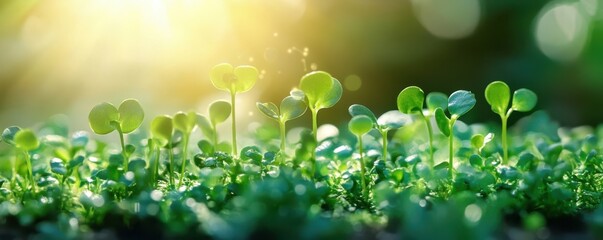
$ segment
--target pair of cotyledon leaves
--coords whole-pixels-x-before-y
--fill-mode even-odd
[[[347,109],[352,117],[348,125],[349,130],[356,135],[362,135],[367,133],[373,128],[375,128],[381,132],[388,131],[393,129],[397,129],[407,124],[410,120],[410,118],[398,111],[389,111],[383,114],[378,118],[375,115],[370,109],[365,106],[358,104],[353,104]]]
[[[144,118],[144,112],[139,102],[134,99],[126,99],[116,108],[113,104],[106,102],[96,105],[90,112],[88,117],[90,126],[95,133],[103,135],[108,134],[116,130],[124,134],[129,133],[137,129],[141,124]]]
[[[2,134],[2,140],[7,143],[13,145],[18,148],[26,151],[30,151],[39,148],[40,143],[37,137],[33,131],[29,129],[22,129],[16,126],[12,126],[5,129]]]
[[[537,95],[530,90],[524,88],[516,90],[513,95],[512,102],[510,94],[510,89],[507,84],[501,81],[496,81],[491,83],[486,87],[485,91],[485,95],[487,102],[491,105],[492,111],[502,116],[508,114],[508,106],[510,101],[511,101],[511,110],[513,111],[526,112],[531,110],[535,107],[537,100]]]
[[[255,67],[246,65],[234,67],[227,63],[222,63],[214,66],[210,73],[210,79],[212,83],[217,89],[230,92],[233,94],[245,92],[249,90],[253,87],[259,76],[259,72]]]
[[[198,125],[201,129],[206,137],[213,138],[215,135],[215,125],[225,121],[230,116],[231,106],[228,102],[220,100],[212,103],[209,108],[209,119],[202,115],[192,111],[187,113],[181,112],[176,113],[173,117],[166,115],[162,115],[155,117],[151,123],[151,133],[152,137],[160,146],[164,146],[168,144],[172,136],[174,130],[177,130],[187,134],[193,131],[194,127]]]
[[[436,122],[438,127],[445,136],[449,136],[451,131],[449,122],[456,121],[459,117],[465,114],[475,106],[476,100],[474,94],[468,91],[462,90],[454,91],[447,99],[444,94],[435,92],[428,95],[426,100],[423,90],[415,86],[410,86],[401,91],[397,99],[398,109],[404,113],[414,113],[423,111],[423,102],[426,101],[429,111],[435,115]],[[450,119],[443,111],[447,109],[450,114]]]
[[[303,76],[299,86],[300,90],[296,89],[292,90],[289,96],[285,97],[280,104],[280,108],[275,104],[270,102],[266,103],[257,103],[258,109],[267,116],[273,119],[284,122],[294,119],[303,115],[308,107],[315,112],[321,109],[333,107],[339,101],[342,95],[342,87],[339,81],[326,72],[322,71],[314,71]]]
[[[303,115],[307,110],[307,106],[305,100],[305,95],[301,90],[295,89],[290,92],[290,96],[285,97],[281,102],[278,108],[273,102],[261,103],[259,102],[256,104],[258,109],[265,115],[280,122],[285,122],[299,117]]]

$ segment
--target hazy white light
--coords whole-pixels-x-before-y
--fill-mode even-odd
[[[579,55],[585,44],[587,37],[588,21],[577,8],[578,4],[567,4],[550,4],[544,7],[537,20],[535,32],[537,45],[544,54],[550,58],[557,60],[564,61],[573,60]]]
[[[440,38],[457,39],[465,37],[474,32],[479,22],[481,10],[480,5],[478,0],[412,0],[414,12],[420,23],[432,34]]]

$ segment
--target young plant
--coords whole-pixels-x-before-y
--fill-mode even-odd
[[[407,114],[420,114],[424,120],[428,133],[428,139],[430,148],[429,165],[432,169],[434,164],[434,159],[433,132],[431,122],[431,118],[435,113],[436,108],[447,109],[448,100],[445,94],[437,92],[428,93],[426,100],[428,111],[423,111],[424,93],[421,88],[415,86],[411,86],[402,90],[397,97],[397,105],[400,112]]]
[[[235,95],[238,93],[242,93],[250,90],[254,85],[258,78],[259,74],[258,70],[254,67],[245,65],[234,68],[233,66],[227,63],[217,64],[211,71],[210,78],[212,83],[217,89],[229,92],[231,97],[231,101],[232,109],[231,107],[232,123],[232,155],[236,156],[237,152],[235,110]]]
[[[21,131],[21,128],[17,126],[13,126],[6,128],[2,133],[2,135],[1,140],[10,145],[15,146],[14,139],[14,138],[17,133],[17,132]],[[11,181],[10,179],[11,186],[14,186],[17,173],[16,166],[16,160],[12,160],[14,161],[11,161],[12,168],[12,172]]]
[[[286,145],[286,122],[293,119],[297,118],[301,116],[306,112],[307,106],[305,102],[305,96],[303,92],[299,90],[295,89],[291,91],[290,96],[285,97],[280,104],[280,108],[271,102],[264,103],[258,102],[256,104],[257,107],[264,115],[277,121],[279,125],[280,133],[280,150],[281,154],[285,155]]]
[[[36,191],[36,185],[35,180],[33,176],[33,171],[30,154],[30,151],[37,149],[39,147],[40,143],[37,137],[33,131],[29,129],[24,129],[17,132],[14,136],[14,141],[15,147],[23,151],[25,156],[25,159],[28,170],[29,179],[33,193],[37,192]]]
[[[118,132],[122,149],[122,153],[124,160],[123,168],[124,172],[128,172],[128,155],[127,153],[123,135],[134,131],[140,126],[144,118],[144,112],[139,102],[134,99],[125,99],[117,108],[110,103],[104,102],[93,107],[88,116],[90,128],[97,134],[104,135],[108,134],[114,131]]]
[[[453,176],[453,159],[454,155],[453,146],[454,135],[453,133],[454,125],[457,119],[466,113],[473,108],[476,102],[474,94],[468,91],[462,90],[458,90],[450,95],[448,99],[448,112],[450,113],[450,117],[447,117],[442,108],[437,108],[435,111],[435,117],[437,125],[440,130],[445,136],[449,137],[449,173],[451,180]]]
[[[401,127],[407,123],[409,119],[404,115],[398,111],[391,111],[387,112],[382,115],[377,119],[374,113],[368,108],[362,105],[358,104],[353,104],[347,109],[352,117],[359,116],[367,116],[372,122],[374,127],[380,134],[382,138],[382,156],[385,161],[387,157],[388,140],[387,135],[390,130],[397,129]]]
[[[210,104],[209,109],[209,119],[205,116],[197,113],[197,124],[200,128],[205,136],[212,142],[214,149],[218,149],[219,142],[218,139],[218,134],[216,128],[218,124],[223,122],[230,117],[231,111],[231,104],[227,102],[222,100],[218,100]]]
[[[359,115],[352,117],[348,125],[349,130],[357,137],[359,147],[359,151],[361,167],[361,183],[363,195],[364,199],[368,199],[369,194],[366,182],[366,168],[363,156],[363,149],[362,136],[369,132],[373,127],[374,123],[372,119],[365,115]]]
[[[187,162],[188,152],[188,148],[190,136],[196,125],[197,121],[197,114],[192,111],[187,113],[179,112],[174,115],[173,122],[173,126],[176,130],[180,131],[183,135],[182,161],[178,188],[182,185],[183,181],[184,172]]]
[[[165,115],[161,115],[156,117],[152,120],[150,129],[151,137],[152,148],[155,148],[156,156],[154,160],[150,165],[151,171],[151,181],[153,185],[156,185],[161,151],[160,149],[169,145],[171,142],[174,127],[173,120],[170,116]],[[169,181],[172,186],[174,185],[173,174],[173,158],[170,153],[170,167],[169,171],[170,171]]]
[[[527,112],[533,109],[537,101],[537,95],[530,90],[524,88],[516,90],[513,95],[511,106],[511,108],[508,108],[509,101],[511,100],[510,93],[510,89],[507,84],[501,81],[494,81],[487,86],[485,90],[485,98],[491,107],[492,111],[496,113],[500,116],[502,124],[501,134],[501,138],[503,150],[503,159],[502,164],[508,164],[508,152],[507,129],[507,120],[513,111],[523,112]]]

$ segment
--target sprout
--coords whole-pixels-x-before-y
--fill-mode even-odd
[[[197,121],[197,113],[191,111],[187,113],[179,112],[174,115],[173,122],[174,128],[179,131],[183,134],[183,141],[182,160],[181,169],[180,173],[179,186],[181,186],[183,182],[184,171],[186,166],[188,153],[187,149],[189,144],[190,135],[194,129],[196,125]]]
[[[219,145],[218,138],[218,134],[216,128],[217,124],[224,122],[230,116],[231,110],[231,104],[227,102],[222,100],[218,100],[210,104],[209,109],[209,118],[203,115],[199,114],[197,116],[197,124],[200,128],[204,135],[212,142],[214,149],[217,149]]]
[[[305,95],[301,90],[295,89],[290,92],[290,96],[285,97],[280,104],[280,108],[271,102],[265,103],[257,102],[256,105],[259,110],[265,115],[270,118],[275,120],[279,123],[280,135],[280,150],[281,154],[285,155],[286,145],[286,122],[292,120],[301,116],[306,112],[307,106],[305,102]]]
[[[33,192],[36,192],[36,185],[35,180],[33,176],[33,171],[30,154],[29,152],[38,148],[40,143],[37,137],[33,131],[29,129],[22,129],[24,130],[17,131],[13,139],[15,147],[23,151],[24,152],[26,164],[28,169],[29,179]]]
[[[115,130],[118,132],[122,149],[122,154],[124,158],[123,168],[126,173],[128,169],[128,156],[125,145],[123,135],[134,131],[140,126],[144,118],[144,112],[139,102],[134,99],[126,99],[116,108],[110,103],[105,102],[97,105],[91,110],[88,116],[90,127],[96,134],[105,135],[110,133]]]
[[[364,199],[368,199],[368,189],[366,183],[366,168],[365,163],[363,157],[363,149],[362,136],[369,132],[373,127],[374,123],[372,119],[365,115],[358,115],[353,117],[348,124],[349,129],[357,138],[359,147],[359,151],[361,167],[361,180],[363,195]]]
[[[508,152],[507,129],[507,121],[513,111],[524,112],[530,111],[535,107],[537,100],[536,94],[530,90],[523,88],[515,91],[512,99],[511,108],[508,108],[509,102],[511,98],[510,95],[510,90],[507,84],[501,81],[495,81],[486,86],[485,93],[486,101],[490,104],[492,111],[499,114],[502,123],[501,136],[503,151],[503,164],[508,164]]]
[[[398,110],[403,113],[408,114],[420,114],[424,120],[427,128],[429,144],[430,148],[429,165],[432,169],[434,165],[434,159],[433,132],[431,124],[431,117],[434,115],[437,108],[446,109],[448,104],[448,100],[445,94],[437,92],[428,93],[426,100],[422,89],[415,86],[411,86],[402,90],[397,97]],[[424,99],[426,102],[428,111],[423,111],[423,103]]]
[[[475,106],[476,100],[473,93],[463,90],[459,90],[449,95],[447,107],[451,117],[447,117],[442,108],[438,107],[435,111],[435,117],[437,125],[440,130],[445,136],[449,137],[449,171],[450,177],[452,180],[453,172],[453,159],[454,155],[453,148],[453,142],[454,138],[453,129],[455,123],[458,118],[465,114]]]
[[[229,92],[231,97],[231,101],[232,109],[231,107],[232,123],[232,155],[236,156],[237,152],[235,110],[235,95],[238,93],[242,93],[250,90],[254,85],[258,78],[259,74],[258,70],[252,66],[239,66],[235,68],[231,65],[227,63],[217,64],[211,71],[210,76],[211,83],[218,89]]]
[[[156,184],[156,179],[158,172],[160,152],[160,147],[165,147],[171,144],[171,141],[174,127],[173,120],[170,116],[166,115],[161,115],[156,117],[152,121],[150,130],[152,142],[156,149],[157,154],[155,159],[153,163],[150,167],[152,168],[151,173],[151,177],[153,184]],[[174,182],[173,179],[173,159],[170,150],[170,183],[173,187]]]
[[[409,120],[407,116],[403,114],[398,111],[391,111],[387,112],[382,115],[377,119],[372,111],[366,107],[362,105],[358,104],[353,104],[347,109],[352,117],[357,116],[366,116],[373,122],[373,127],[378,130],[382,137],[382,156],[385,161],[387,158],[387,152],[388,142],[387,135],[390,130],[397,129],[401,127],[406,124]]]

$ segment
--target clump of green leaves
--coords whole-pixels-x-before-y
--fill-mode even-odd
[[[454,136],[453,131],[456,120],[469,111],[473,108],[476,102],[474,94],[468,91],[462,90],[458,90],[451,94],[448,100],[448,104],[447,108],[449,113],[450,113],[450,117],[446,116],[443,109],[438,107],[435,111],[435,117],[437,125],[440,130],[445,136],[449,137],[449,173],[451,180],[453,175],[453,166],[454,150],[453,146]]]
[[[511,99],[510,93],[510,89],[507,84],[501,81],[494,81],[487,86],[485,90],[485,96],[486,100],[491,107],[492,111],[496,113],[500,116],[502,124],[501,137],[503,152],[503,164],[508,164],[508,152],[507,129],[507,121],[513,111],[524,112],[531,111],[535,106],[537,102],[537,96],[533,91],[524,88],[514,91],[510,109],[508,106]]]
[[[436,92],[429,93],[426,99],[427,107],[427,111],[423,110],[423,105],[425,98],[424,92],[421,88],[414,86],[409,86],[400,92],[397,98],[397,105],[400,112],[407,114],[420,114],[424,120],[428,133],[429,146],[430,146],[429,166],[433,168],[434,162],[434,157],[433,132],[430,118],[434,116],[436,108],[440,108],[444,110],[447,108],[448,100],[446,95],[442,93]]]
[[[368,186],[367,188],[366,179],[367,175],[366,166],[363,155],[363,149],[362,136],[369,132],[373,127],[374,124],[370,117],[363,115],[359,115],[352,117],[348,124],[349,130],[356,136],[358,141],[358,145],[361,167],[361,181],[363,196],[367,200],[369,196]]]
[[[235,102],[235,95],[239,93],[247,92],[253,87],[259,76],[259,72],[255,67],[246,65],[235,67],[227,63],[222,63],[213,67],[210,74],[210,79],[212,83],[217,89],[229,92],[231,97],[231,101],[232,109],[231,107],[232,123],[232,154],[234,157],[237,153],[236,133]]]
[[[140,126],[144,118],[144,112],[139,102],[134,99],[125,99],[117,108],[110,103],[104,102],[93,107],[89,114],[88,118],[90,127],[95,133],[102,135],[108,134],[114,131],[118,132],[122,149],[122,154],[124,159],[123,168],[126,173],[128,169],[128,155],[124,141],[124,134],[132,132]]]
[[[301,116],[306,112],[307,108],[305,101],[305,95],[301,90],[295,89],[290,92],[290,95],[284,98],[281,102],[278,108],[274,103],[270,102],[265,103],[257,102],[256,105],[261,112],[268,117],[277,121],[279,125],[280,135],[280,151],[282,155],[285,155],[286,147],[286,122],[292,120]]]
[[[352,117],[359,116],[366,116],[370,119],[373,124],[373,126],[380,134],[382,138],[382,156],[383,160],[386,160],[388,155],[387,151],[388,145],[388,139],[387,135],[390,130],[398,129],[409,122],[409,118],[398,111],[390,111],[385,113],[378,118],[377,119],[375,115],[370,109],[363,105],[359,104],[352,104],[348,109],[348,111]]]

